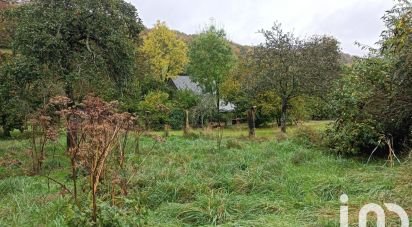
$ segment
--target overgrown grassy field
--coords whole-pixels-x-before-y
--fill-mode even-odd
[[[104,203],[100,205],[100,216],[108,220],[108,223],[122,225],[138,222],[146,226],[206,226],[211,225],[234,226],[339,226],[340,195],[346,193],[349,197],[350,223],[357,227],[358,210],[365,204],[373,202],[381,205],[385,202],[397,203],[407,210],[408,214],[412,216],[412,168],[406,159],[403,164],[392,168],[384,166],[384,161],[375,161],[366,165],[364,160],[339,157],[313,145],[299,136],[296,129],[291,130],[289,138],[276,138],[273,130],[257,130],[258,139],[252,140],[246,139],[247,131],[232,129],[226,131],[220,149],[212,135],[205,137],[184,138],[175,132],[163,142],[158,142],[148,137],[142,137],[140,152],[135,153],[130,149],[128,155],[128,166],[129,192],[126,198],[116,198],[117,209]],[[44,177],[27,175],[27,169],[30,163],[27,154],[28,142],[24,140],[0,141],[0,226],[67,226],[69,220],[82,217],[77,216],[68,195],[62,197],[60,186]],[[68,161],[61,147],[50,147],[44,173],[70,186]],[[399,223],[396,217],[387,212],[387,226],[395,226]],[[307,126],[317,130],[323,129],[325,124],[311,123]]]

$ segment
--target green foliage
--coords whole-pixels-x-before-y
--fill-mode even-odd
[[[290,107],[291,99],[307,94],[314,95],[323,95],[329,91],[331,83],[339,76],[339,59],[340,55],[337,40],[332,37],[322,36],[314,36],[306,40],[301,40],[292,33],[283,31],[280,24],[275,23],[270,30],[261,30],[266,42],[255,48],[255,57],[258,65],[259,79],[256,85],[259,89],[263,89],[275,92],[281,98],[280,119],[282,132],[286,132],[286,124],[288,120],[287,112]],[[297,103],[298,99],[295,99],[295,106],[302,105]],[[304,116],[298,116],[300,119]]]
[[[195,107],[199,104],[200,100],[200,96],[194,93],[193,91],[189,90],[178,90],[174,95],[173,99],[172,97],[173,106],[169,116],[169,123],[173,130],[174,129],[182,129],[184,123],[185,111],[188,110],[190,115],[193,116],[196,114]],[[197,122],[196,118],[194,121]]]
[[[145,223],[144,216],[137,211],[133,212],[133,207],[138,207],[138,205],[135,201],[124,198],[125,202],[123,209],[109,204],[105,202],[99,203],[98,207],[99,212],[98,214],[99,218],[95,224],[90,220],[91,212],[88,210],[80,210],[75,206],[68,205],[65,211],[67,216],[66,221],[69,226],[96,226],[109,227],[138,226],[143,226]]]
[[[378,145],[379,150],[387,153],[391,151],[390,147],[395,147],[397,152],[407,149],[412,137],[412,92],[411,88],[412,83],[410,65],[412,43],[410,37],[412,24],[410,3],[406,1],[399,1],[393,9],[387,12],[384,18],[387,28],[382,34],[381,51],[373,50],[367,58],[358,60],[347,72],[345,76],[336,87],[333,105],[338,119],[328,134],[331,146],[338,152],[345,153],[369,153]]]
[[[12,35],[15,28],[15,23],[12,19],[7,17],[7,10],[11,7],[0,8],[0,48],[10,48],[12,40]]]
[[[184,122],[185,114],[183,110],[179,108],[173,108],[170,113],[169,116],[168,123],[171,127],[173,129],[178,130],[183,128]]]
[[[189,90],[178,90],[174,96],[173,102],[174,100],[174,106],[183,110],[188,110],[194,107],[199,103],[200,99],[199,95],[195,94],[193,91]]]
[[[229,75],[235,63],[235,56],[230,45],[226,38],[226,35],[223,29],[219,29],[212,25],[198,35],[191,43],[189,49],[189,55],[190,61],[187,70],[193,81],[197,82],[205,91],[215,95],[216,99],[217,107],[218,108],[221,95],[220,87]]]
[[[148,93],[143,100],[139,104],[139,108],[142,114],[149,122],[149,124],[155,128],[159,129],[163,128],[163,125],[169,123],[169,114],[172,108],[172,105],[169,99],[169,94],[161,91],[154,91]]]
[[[384,112],[387,107],[391,90],[389,90],[394,84],[390,75],[391,65],[390,61],[380,58],[359,59],[346,73],[344,77],[339,81],[333,94],[333,105],[335,113],[338,117],[333,126],[328,132],[329,142],[335,151],[341,153],[357,154],[362,153],[369,153],[378,145],[380,138],[386,134],[385,129]]]
[[[367,166],[355,160],[328,155],[317,149],[289,140],[281,142],[269,141],[250,141],[233,135],[229,138],[224,138],[223,144],[241,144],[240,148],[222,146],[220,153],[215,151],[216,141],[200,138],[186,139],[179,136],[171,136],[164,143],[159,143],[148,137],[142,137],[140,153],[136,154],[131,152],[132,146],[128,146],[126,159],[130,178],[128,196],[115,195],[116,206],[103,201],[99,203],[99,218],[96,225],[105,226],[173,226],[196,225],[252,226],[302,226],[309,225],[318,226],[327,223],[339,223],[339,197],[343,192],[349,195],[351,208],[362,207],[366,201],[378,203],[383,196],[403,207],[411,207],[411,201],[403,198],[412,196],[410,188],[405,182],[410,178],[411,166],[407,164],[394,168],[382,168],[383,160]],[[0,206],[0,226],[45,226],[90,225],[88,206],[91,197],[85,193],[80,202],[86,204],[81,210],[72,205],[69,195],[62,196],[62,191],[59,185],[40,176],[11,176],[17,169],[7,169],[9,177],[0,179],[0,190],[2,194]],[[24,163],[27,158],[24,154],[25,146],[19,146],[23,141],[0,141],[0,153],[1,161],[12,149]],[[71,179],[66,176],[69,159],[62,159],[62,167],[54,168],[50,176],[69,187]],[[386,220],[389,225],[397,226],[398,217],[389,215]],[[110,194],[105,188],[99,191],[103,198],[109,200]],[[56,157],[64,157],[65,149],[57,149]],[[358,209],[354,209],[352,216],[357,217]],[[273,137],[272,129],[269,137]],[[349,224],[357,224],[353,221]]]
[[[40,80],[41,76],[41,68],[35,59],[22,56],[9,56],[0,66],[0,106],[2,107],[0,110],[0,124],[3,128],[4,136],[10,136],[10,130],[17,129],[23,130],[25,126],[25,121],[27,120],[27,116],[35,110],[42,103],[43,99],[49,97],[49,95],[53,93],[53,90],[46,86],[43,80]]]
[[[14,50],[19,54],[33,58],[53,75],[64,82],[64,88],[67,96],[73,100],[82,98],[82,94],[73,94],[77,91],[84,89],[84,82],[113,82],[115,89],[115,95],[122,94],[126,84],[131,81],[134,74],[135,48],[135,40],[142,29],[142,25],[135,9],[132,5],[121,0],[94,0],[90,1],[70,0],[61,1],[43,0],[38,0],[15,8],[11,14],[17,23],[12,45]],[[99,87],[88,86],[90,92],[99,92]]]

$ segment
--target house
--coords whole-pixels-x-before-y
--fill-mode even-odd
[[[190,77],[186,75],[177,77],[173,79],[169,79],[168,82],[169,86],[176,90],[189,90],[199,95],[206,94],[198,84],[193,81],[192,81]],[[231,103],[227,103],[223,100],[221,100],[219,106],[219,111],[223,113],[227,113],[232,112],[235,110],[235,105]]]

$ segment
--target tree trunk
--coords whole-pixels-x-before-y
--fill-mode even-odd
[[[9,127],[5,126],[3,126],[3,137],[8,138],[12,137],[11,136],[11,129]]]
[[[281,115],[281,131],[284,133],[286,133],[287,114],[287,109],[288,99],[286,97],[282,97]]]

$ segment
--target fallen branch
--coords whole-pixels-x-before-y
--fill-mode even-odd
[[[47,178],[47,179],[52,181],[59,185],[60,186],[65,190],[71,194],[73,195],[71,191],[71,190],[68,189],[63,183],[59,182],[56,180],[48,176],[42,175],[41,176],[46,178]]]

